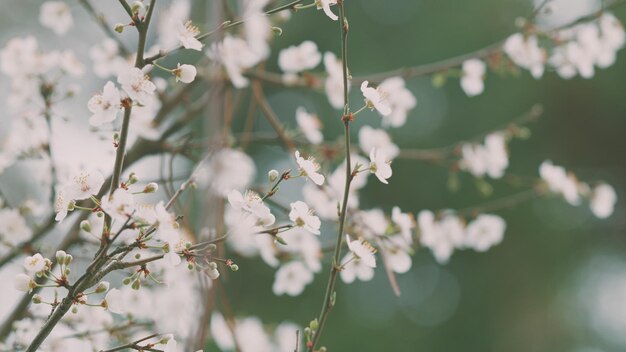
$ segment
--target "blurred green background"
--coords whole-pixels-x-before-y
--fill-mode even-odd
[[[486,253],[458,250],[444,267],[435,262],[428,250],[417,251],[411,272],[397,277],[403,294],[396,299],[381,267],[372,282],[339,285],[337,303],[321,342],[332,351],[577,351],[626,351],[626,263],[623,210],[620,200],[611,219],[597,221],[585,206],[573,207],[558,198],[534,201],[498,213],[508,222],[504,241]],[[403,128],[389,130],[399,147],[427,148],[445,146],[504,125],[539,102],[546,110],[539,121],[531,125],[532,138],[511,143],[509,172],[538,178],[538,165],[546,158],[566,167],[583,180],[604,179],[615,187],[620,197],[625,186],[626,106],[626,63],[621,52],[616,64],[607,70],[597,70],[594,79],[563,80],[551,71],[538,81],[525,72],[519,77],[501,77],[489,72],[484,94],[469,99],[460,88],[457,80],[451,78],[441,90],[433,87],[429,77],[409,79],[406,84],[419,101]],[[436,61],[476,50],[506,38],[516,31],[515,18],[528,17],[534,7],[531,1],[495,0],[466,1],[452,0],[348,0],[345,6],[350,25],[349,44],[349,67],[355,76]],[[388,213],[394,205],[415,213],[423,209],[464,208],[511,194],[511,188],[501,182],[492,182],[496,190],[490,199],[480,195],[468,174],[461,177],[461,190],[453,194],[446,189],[448,170],[420,162],[395,160],[394,175],[389,185],[370,182],[362,195],[362,209],[381,207]],[[273,271],[257,261],[242,263],[249,275],[232,275],[226,286],[239,313],[259,315],[265,321],[289,319],[303,325],[317,314],[327,279],[326,267],[299,298],[272,296]],[[321,51],[340,52],[339,29],[319,12],[309,11],[295,15],[283,28],[283,35],[275,39],[273,47],[279,49],[310,39],[317,43]],[[295,90],[268,89],[268,100],[287,124],[294,127],[294,110],[300,104],[320,114],[327,139],[333,139],[343,133],[338,113],[330,108],[324,95]],[[380,117],[368,111],[354,125],[353,133],[364,124],[380,127]],[[261,149],[260,154],[273,156],[283,152],[278,147]],[[626,20],[626,5],[613,11],[620,20]],[[278,72],[275,50],[267,69]],[[567,6],[586,6],[583,0],[571,0]],[[358,88],[352,91],[353,102],[360,100]]]

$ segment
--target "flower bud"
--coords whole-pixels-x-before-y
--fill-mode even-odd
[[[192,243],[190,242],[186,242],[185,244],[185,248],[188,250],[190,250],[192,246]]]
[[[208,265],[211,270],[213,270],[217,269],[217,264],[214,262],[210,262],[209,265]]]
[[[219,271],[216,269],[210,269],[212,270],[208,270],[207,274],[212,280],[216,280],[220,275]]]
[[[35,304],[40,304],[42,300],[41,296],[37,294],[35,294],[32,298],[32,302]]]
[[[65,265],[69,265],[72,261],[73,260],[73,256],[69,254],[67,254],[64,259],[64,263]]]
[[[109,282],[105,281],[103,281],[99,283],[95,289],[95,293],[103,293],[108,291],[110,286]]]
[[[77,314],[78,312],[78,310],[77,306],[74,305],[71,310],[71,311],[73,314]]]
[[[144,9],[144,5],[143,2],[139,1],[134,1],[131,7],[131,12],[134,14],[138,13],[140,9],[141,10]]]
[[[90,233],[92,229],[89,221],[87,220],[83,220],[82,222],[81,220],[80,226],[81,230],[86,231],[84,232]]]
[[[236,264],[232,264],[230,267],[233,272],[237,272],[239,269],[238,265]]]
[[[153,193],[157,191],[158,189],[158,184],[154,182],[152,182],[148,184],[144,187],[143,193]]]
[[[192,263],[188,263],[188,267],[187,265],[188,270],[194,270],[194,265]]]
[[[128,277],[126,278],[121,282],[125,285],[131,284],[130,283],[132,279],[131,277]]]
[[[64,274],[67,276],[69,276],[71,271],[70,268],[65,268]]]
[[[287,245],[287,242],[281,237],[277,235],[276,237],[275,235],[275,241],[280,244],[285,245]]]
[[[67,210],[69,211],[73,211],[75,209],[76,203],[74,200],[72,200],[68,203]]]
[[[134,257],[136,258],[134,259],[140,259],[141,258],[141,254],[140,253],[136,253]]]
[[[137,182],[138,182],[138,178],[136,174],[136,173],[133,172],[129,175],[128,184],[133,184]]]
[[[268,172],[268,177],[271,183],[277,180],[279,176],[279,172],[277,170],[273,169]]]
[[[132,284],[131,288],[135,290],[139,290],[141,286],[141,284],[139,280],[135,280]]]
[[[119,33],[123,33],[125,27],[124,24],[118,23],[116,25],[115,23],[114,30]]]
[[[327,350],[325,346],[321,346],[323,347],[320,347],[318,351],[321,352],[326,352]]]
[[[310,322],[309,326],[312,331],[317,331],[319,324],[317,319],[315,319]]]
[[[58,250],[55,256],[58,263],[63,263],[66,256],[67,255],[65,251],[61,250]]]

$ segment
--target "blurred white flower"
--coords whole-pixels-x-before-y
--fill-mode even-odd
[[[322,58],[321,54],[318,50],[317,46],[314,42],[307,40],[296,46],[291,46],[280,51],[278,58],[278,65],[283,72],[290,73],[296,73],[315,68],[320,63]]]
[[[539,47],[537,36],[533,35],[526,36],[521,33],[517,33],[508,37],[503,47],[505,52],[515,64],[530,71],[532,76],[537,79],[542,77],[544,70],[544,66],[546,59],[546,54],[545,49]]]
[[[101,207],[103,211],[114,219],[116,219],[123,223],[133,212],[135,208],[135,204],[133,195],[127,191],[122,188],[117,188],[112,195],[106,195],[102,198],[101,203]]]
[[[365,153],[369,155],[373,148],[377,149],[379,153],[383,155],[390,160],[394,159],[400,152],[398,146],[393,143],[388,133],[382,129],[375,129],[365,124],[359,131],[358,136],[360,149]]]
[[[413,230],[416,226],[416,222],[412,214],[408,213],[403,213],[399,207],[395,206],[392,210],[392,216],[391,218],[394,224],[399,228],[401,236],[402,236],[408,245],[412,244],[413,240],[412,236]]]
[[[573,174],[569,173],[562,167],[553,165],[552,161],[546,160],[540,165],[539,172],[541,177],[549,187],[551,191],[562,195],[569,204],[574,205],[578,205],[580,202],[580,197],[578,187],[578,182],[576,178]]]
[[[406,88],[404,79],[400,77],[391,77],[382,81],[378,87],[379,90],[385,94],[387,102],[390,106],[391,110],[390,114],[382,117],[382,125],[386,127],[400,127],[404,125],[409,111],[415,107],[417,103],[415,96]]]
[[[94,114],[90,117],[89,121],[92,126],[100,126],[106,123],[113,122],[121,108],[120,94],[113,82],[109,81],[105,85],[102,92],[95,95],[88,101],[88,110]]]
[[[127,306],[126,303],[125,298],[120,290],[114,288],[109,290],[105,297],[105,300],[107,305],[107,309],[111,312],[117,314],[126,314],[127,310]]]
[[[0,239],[5,243],[11,245],[16,245],[19,243],[29,240],[32,236],[32,231],[21,214],[18,209],[6,208],[2,208],[0,211]]]
[[[596,186],[593,190],[590,206],[593,213],[596,217],[601,218],[607,218],[613,213],[615,205],[617,201],[617,196],[614,188],[610,185],[604,183]]]
[[[322,126],[320,119],[316,115],[308,113],[303,107],[298,107],[296,111],[296,120],[300,128],[309,142],[317,145],[323,142],[323,135],[320,130]]]
[[[326,69],[328,76],[325,82],[325,91],[330,104],[333,108],[338,109],[343,108],[344,104],[343,70],[341,60],[338,60],[334,53],[330,52],[326,52],[323,57],[325,69]],[[348,80],[348,90],[349,92],[351,87],[350,80]]]
[[[184,48],[194,50],[201,51],[203,45],[196,37],[200,32],[198,27],[194,26],[190,20],[183,24],[182,22],[178,23],[177,28],[178,39]]]
[[[506,227],[506,222],[500,216],[489,214],[481,214],[475,219],[469,223],[466,229],[466,246],[482,253],[491,247],[498,244],[502,241]]]
[[[43,26],[51,29],[58,35],[64,35],[73,25],[73,20],[69,6],[63,1],[46,1],[40,6],[39,21]]]
[[[368,81],[364,81],[361,85],[361,91],[363,95],[367,107],[373,110],[377,110],[381,115],[385,116],[390,115],[392,111],[389,103],[387,97],[387,93],[380,90],[380,87],[376,88],[368,87]]]
[[[276,340],[278,349],[277,352],[294,352],[294,350],[300,350],[300,346],[296,347],[299,342],[297,333],[300,329],[299,325],[289,322],[282,322],[276,327],[275,334],[275,340]]]
[[[301,294],[306,286],[313,281],[313,274],[301,261],[293,261],[281,266],[276,273],[275,279],[272,288],[274,294],[279,295],[286,294],[292,296],[296,296]]]
[[[462,170],[466,170],[476,177],[482,177],[486,175],[495,179],[501,178],[509,164],[505,138],[504,134],[498,132],[487,135],[484,145],[476,144],[464,144],[462,147],[462,158],[459,165]]]
[[[246,41],[242,39],[226,35],[222,41],[218,43],[214,43],[211,48],[207,53],[208,57],[216,61],[221,63],[224,67],[234,87],[238,88],[242,88],[248,85],[248,79],[243,76],[243,72],[260,62],[264,58],[257,54],[251,49]]]
[[[290,204],[291,208],[289,215],[290,220],[293,221],[296,227],[301,227],[310,232],[314,234],[320,234],[319,227],[320,229],[321,221],[317,216],[313,215],[313,211],[309,207],[307,204],[301,201],[297,201]]]
[[[321,186],[324,182],[325,178],[321,173],[318,173],[320,166],[312,156],[306,159],[300,156],[300,152],[295,150],[296,161],[299,167],[301,174],[308,177],[310,179],[316,184]]]
[[[226,196],[233,190],[245,189],[253,180],[256,173],[256,168],[253,160],[245,153],[235,149],[225,148],[215,153],[208,164],[204,169],[207,174],[205,177],[208,181],[211,189],[214,193],[224,196]]]
[[[165,49],[169,49],[175,46],[179,41],[178,36],[178,32],[180,24],[186,22],[189,16],[191,5],[189,0],[176,0],[178,1],[173,1],[158,12],[158,18],[156,24],[156,28],[159,46]]]
[[[101,78],[107,78],[111,76],[116,76],[126,68],[131,67],[131,64],[119,55],[119,50],[118,45],[112,38],[106,38],[99,44],[93,46],[89,51],[89,55],[93,61],[93,70],[96,75]]]
[[[483,92],[484,88],[484,79],[486,71],[486,67],[485,63],[481,60],[477,59],[469,59],[471,60],[464,61],[462,67],[462,76],[460,82],[462,88],[467,95],[471,97],[479,95]]]

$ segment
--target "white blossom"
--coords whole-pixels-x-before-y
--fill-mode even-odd
[[[315,68],[320,63],[322,58],[321,54],[318,50],[317,46],[314,42],[307,40],[296,46],[291,46],[280,51],[278,58],[278,64],[281,70],[287,73],[296,73]]]
[[[387,159],[385,154],[380,152],[374,147],[370,152],[370,163],[369,168],[371,173],[375,174],[375,175],[383,184],[388,184],[387,179],[391,177],[392,171],[389,160]]]
[[[576,178],[573,174],[569,173],[562,167],[556,166],[549,159],[540,165],[539,172],[541,177],[546,183],[552,192],[562,195],[569,204],[574,205],[578,205],[580,202],[580,196],[578,188],[578,182]]]
[[[466,246],[480,252],[486,251],[491,247],[500,243],[503,238],[506,226],[505,222],[500,216],[489,214],[481,214],[476,219],[469,223],[466,229]]]
[[[318,173],[320,166],[312,156],[306,159],[300,156],[300,152],[295,150],[296,161],[299,167],[301,174],[308,177],[310,179],[317,185],[323,185],[325,178],[322,174]]]
[[[322,126],[320,119],[316,115],[309,113],[302,107],[298,107],[296,111],[296,120],[300,128],[309,142],[317,145],[323,142],[323,135],[320,130]]]
[[[203,45],[196,37],[200,32],[198,27],[194,26],[191,21],[188,21],[184,23],[178,23],[177,27],[177,31],[178,39],[184,48],[194,50],[201,51]]]
[[[57,35],[64,35],[73,25],[73,20],[69,6],[63,1],[46,1],[40,6],[39,22],[45,27],[52,29]]]
[[[495,179],[501,178],[509,164],[505,138],[504,134],[498,132],[489,134],[485,139],[484,145],[476,144],[464,144],[462,147],[462,158],[459,165],[462,170],[466,170],[476,177],[482,177],[486,175]]]
[[[361,91],[364,97],[365,103],[367,107],[373,110],[377,110],[381,115],[385,116],[390,115],[392,111],[389,103],[387,97],[387,93],[381,90],[380,87],[376,88],[368,87],[368,81],[364,81],[361,85]]]
[[[320,229],[321,221],[317,216],[313,215],[313,211],[309,207],[307,204],[301,201],[297,201],[290,204],[291,208],[289,215],[290,220],[294,222],[295,226],[304,228],[306,230],[314,234],[320,234],[319,227]]]
[[[90,170],[81,170],[74,173],[64,187],[65,194],[70,198],[74,200],[81,200],[86,199],[98,193],[104,183],[104,177],[100,171],[92,169]]]
[[[115,76],[132,65],[119,55],[119,48],[117,43],[111,38],[106,38],[101,43],[94,46],[89,50],[89,55],[93,62],[93,68],[95,75],[101,78],[106,78],[111,76]]]
[[[292,296],[297,296],[302,293],[305,287],[313,281],[313,274],[301,261],[293,261],[286,264],[282,265],[276,273],[275,279],[272,288],[275,295],[279,295],[286,294]]]
[[[386,127],[393,127],[397,128],[404,125],[409,111],[415,107],[417,103],[415,96],[405,87],[405,81],[400,77],[391,77],[382,81],[378,87],[378,89],[386,95],[387,102],[390,106],[391,110],[390,114],[382,117],[382,125]]]
[[[337,4],[337,0],[315,0],[315,4],[316,4],[318,10],[322,9],[327,16],[334,21],[338,21],[338,16],[331,11],[330,7],[331,5],[335,5]]]
[[[120,73],[117,78],[118,83],[122,86],[122,88],[132,100],[142,105],[148,103],[151,96],[155,93],[156,87],[143,72],[143,71],[136,67],[132,67]]]
[[[372,268],[376,268],[376,261],[375,257],[376,249],[367,241],[361,238],[357,240],[351,241],[350,236],[346,234],[346,242],[349,249],[352,253],[359,261],[363,261],[366,265]]]
[[[94,114],[90,117],[89,121],[92,126],[97,126],[114,121],[121,108],[120,95],[119,91],[111,81],[108,81],[105,85],[102,93],[94,95],[88,102],[88,109]]]
[[[190,83],[195,79],[197,72],[195,66],[191,65],[185,64],[181,66],[178,62],[177,68],[173,70],[173,73],[175,77],[177,82]]]
[[[399,232],[408,245],[412,244],[412,236],[413,230],[416,226],[415,220],[412,214],[408,213],[403,213],[399,207],[395,206],[392,210],[392,216],[391,218],[394,224],[399,228]]]
[[[226,196],[234,189],[245,189],[252,181],[256,173],[256,168],[253,160],[246,154],[236,149],[224,148],[214,154],[205,170],[209,174],[205,177],[209,180],[209,184],[212,191],[219,195]]]
[[[326,69],[328,76],[325,82],[325,92],[331,106],[336,109],[341,109],[344,105],[344,98],[343,69],[341,60],[338,60],[335,54],[331,52],[326,52],[323,57],[325,69]],[[349,92],[351,87],[350,80],[348,80],[348,90]]]
[[[471,60],[464,61],[462,67],[462,76],[460,82],[462,88],[465,93],[470,97],[479,95],[483,92],[484,88],[484,79],[486,71],[486,67],[485,63],[481,60],[477,59],[469,59]]]
[[[29,240],[32,236],[32,231],[24,218],[20,213],[18,209],[4,208],[0,210],[0,241],[11,245],[15,245]]]
[[[382,129],[375,129],[367,125],[360,128],[358,135],[360,149],[364,152],[369,155],[373,148],[377,149],[379,153],[383,155],[390,160],[394,159],[399,154],[400,150],[397,145],[393,143],[388,133]]]
[[[532,76],[537,79],[543,75],[546,58],[546,54],[545,50],[539,47],[537,36],[533,35],[526,36],[520,33],[516,33],[508,37],[503,47],[505,52],[515,64],[530,71]]]
[[[14,287],[18,290],[24,292],[30,292],[36,285],[35,281],[29,276],[25,274],[22,273],[18,274],[14,277]]]
[[[224,67],[234,87],[241,88],[248,86],[248,79],[243,76],[243,72],[260,62],[263,58],[253,51],[245,40],[227,35],[226,35],[222,41],[218,43],[214,43],[211,48],[207,53],[210,58],[221,63]]]
[[[593,213],[596,217],[601,218],[607,218],[613,213],[615,204],[617,200],[617,196],[615,191],[613,187],[607,184],[603,183],[598,185],[594,187],[591,199],[590,206]]]
[[[24,259],[24,263],[23,265],[26,270],[31,273],[34,273],[39,272],[45,269],[46,265],[46,259],[39,253],[37,253],[32,256],[28,256]]]
[[[352,283],[357,278],[361,281],[369,281],[373,278],[374,274],[374,268],[366,264],[366,262],[359,260],[352,260],[353,256],[351,253],[347,253],[342,260],[342,263],[344,263],[343,268],[340,272],[340,276],[343,282],[348,283]]]

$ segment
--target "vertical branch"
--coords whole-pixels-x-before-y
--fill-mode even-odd
[[[312,352],[318,342],[331,309],[334,305],[335,287],[337,279],[340,269],[338,265],[340,259],[341,249],[343,242],[343,233],[345,224],[350,187],[353,176],[351,166],[350,143],[350,124],[353,118],[349,107],[348,84],[347,43],[347,38],[349,27],[345,14],[343,0],[339,0],[337,4],[340,14],[339,18],[341,33],[342,59],[343,90],[344,96],[344,106],[342,120],[344,124],[344,128],[346,167],[346,173],[343,199],[340,211],[339,229],[330,271],[330,274],[325,294],[324,300],[318,320],[318,328],[314,333],[312,341],[307,347],[308,352]]]
[[[106,264],[106,252],[111,243],[108,238],[108,232],[110,228],[111,218],[107,216],[105,222],[103,229],[102,241],[99,249],[96,253],[93,260],[87,268],[82,276],[69,288],[66,296],[59,305],[49,317],[26,350],[26,352],[34,352],[38,350],[41,345],[49,335],[54,328],[70,309],[74,303],[76,296],[96,283],[97,275],[98,270]],[[132,103],[128,101],[125,107],[120,140],[116,155],[109,193],[112,194],[119,187],[126,147],[130,119],[132,108]],[[151,0],[145,20],[141,21],[131,13],[131,16],[139,33],[137,49],[137,55],[134,67],[141,68],[144,62],[144,51],[148,28],[154,8],[156,0]],[[128,4],[123,0],[119,0],[126,10]]]

